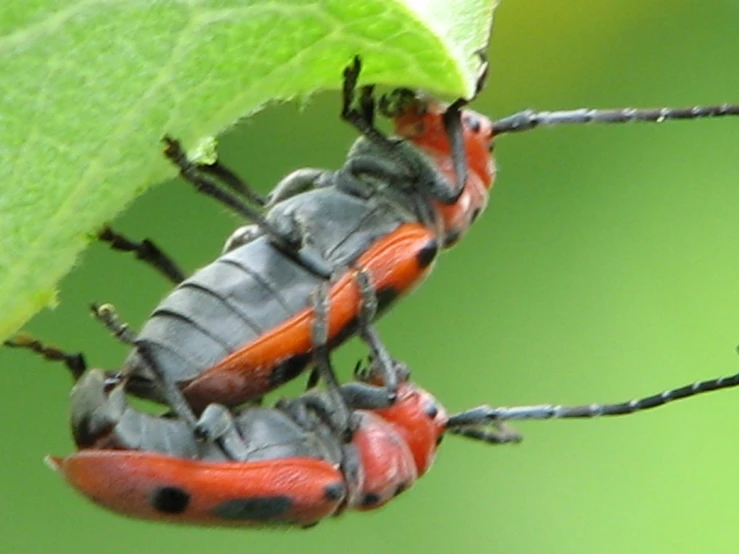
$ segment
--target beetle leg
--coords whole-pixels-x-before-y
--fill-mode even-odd
[[[388,398],[390,402],[394,401],[398,386],[398,381],[394,362],[385,346],[380,339],[376,329],[372,324],[377,314],[378,302],[374,287],[371,281],[371,277],[368,271],[361,269],[356,274],[357,282],[362,299],[362,305],[360,310],[358,324],[360,337],[367,343],[370,348],[372,356],[380,371]]]
[[[355,445],[351,443],[343,445],[340,467],[346,487],[346,497],[340,507],[338,514],[347,507],[351,507],[357,505],[364,484],[365,476],[364,469],[360,455]]]
[[[260,206],[266,205],[267,201],[262,195],[258,193],[240,177],[234,172],[224,165],[218,159],[211,164],[199,163],[191,163],[200,172],[216,177],[219,181],[251,203]]]
[[[455,182],[452,189],[448,191],[448,196],[440,200],[450,204],[456,202],[464,190],[467,179],[468,170],[466,153],[463,135],[463,130],[461,118],[461,108],[468,103],[466,99],[459,99],[449,105],[442,117],[446,134],[450,143],[451,155],[455,177]]]
[[[307,270],[323,278],[329,278],[331,274],[331,269],[310,251],[303,251],[302,244],[291,237],[286,236],[268,222],[260,211],[229,192],[218,187],[216,183],[198,170],[197,166],[188,160],[179,142],[173,138],[165,136],[163,140],[166,144],[165,155],[179,167],[181,177],[195,186],[196,190],[217,200],[238,214],[250,220],[259,226],[263,232],[269,236],[282,251]]]
[[[163,140],[166,146],[164,152],[165,156],[180,169],[180,176],[195,187],[197,191],[212,197],[228,207],[235,212],[261,225],[263,224],[263,218],[258,209],[250,205],[234,195],[218,187],[217,183],[202,173],[200,165],[189,160],[179,141],[166,135]]]
[[[232,459],[236,461],[245,461],[248,457],[249,451],[245,442],[234,422],[232,414],[224,405],[214,403],[207,406],[198,420],[194,432],[199,439],[212,442],[218,441],[224,452]]]
[[[363,174],[374,178],[402,191],[415,191],[426,197],[430,197],[442,203],[453,204],[459,196],[459,191],[451,190],[447,177],[429,164],[427,159],[410,143],[403,141],[395,145],[398,157],[377,156],[377,146],[364,140],[355,145],[348,160],[338,174],[344,179],[337,179],[337,186],[356,196],[369,197],[374,191],[370,185],[364,184],[360,178]],[[433,215],[420,211],[419,216],[426,225],[434,226]],[[424,197],[423,204],[429,204]],[[362,191],[368,189],[367,193]]]
[[[287,240],[288,244],[292,244],[292,250],[286,251],[284,246],[276,245],[285,255],[294,259],[303,267],[323,279],[329,279],[333,273],[334,268],[312,244],[304,226],[294,212],[280,212],[276,216],[274,211],[269,213],[266,220],[272,229]]]
[[[222,252],[224,254],[251,242],[262,235],[258,225],[246,225],[238,228],[229,236],[224,245]]]
[[[388,393],[387,389],[383,386],[377,386],[366,383],[356,382],[342,384],[341,390],[342,396],[347,404],[352,409],[377,410],[387,408],[391,406],[395,399],[395,395]]]
[[[150,342],[137,340],[135,334],[126,323],[122,322],[111,304],[105,304],[99,307],[94,304],[90,307],[94,317],[108,328],[116,338],[122,342],[133,346],[138,350],[139,354],[145,362],[154,378],[154,382],[161,388],[164,398],[169,406],[177,416],[187,423],[191,428],[196,429],[197,425],[197,420],[192,409],[179,388],[165,375],[157,365],[151,353]]]
[[[109,243],[110,247],[115,250],[126,252],[134,252],[137,259],[142,261],[156,270],[174,284],[178,284],[185,279],[185,275],[178,265],[155,244],[150,239],[145,239],[140,242],[136,242],[117,232],[106,225],[98,232],[97,237],[100,241]]]
[[[372,97],[373,87],[364,87],[360,93],[360,109],[353,108],[356,94],[358,78],[361,71],[361,62],[359,57],[355,56],[352,64],[345,69],[343,75],[342,103],[341,118],[354,127],[364,136],[374,143],[391,152],[395,143],[389,139],[374,126],[374,101]]]
[[[345,428],[352,426],[350,409],[377,409],[387,407],[394,402],[398,385],[395,365],[371,324],[377,312],[378,304],[367,273],[360,271],[356,277],[362,299],[359,317],[359,334],[369,345],[373,355],[378,361],[382,369],[383,386],[379,387],[363,383],[355,383],[339,385],[332,367],[328,350],[328,314],[329,306],[327,285],[320,286],[314,295],[314,309],[315,317],[312,333],[314,349],[314,362],[316,372],[328,386],[328,392],[332,398],[331,407],[322,411],[329,412],[330,419],[335,427]]]
[[[314,366],[310,371],[307,377],[305,390],[308,391],[314,389],[317,385],[320,379],[318,372]]]
[[[390,185],[401,191],[410,183],[410,174],[405,172],[405,168],[399,168],[392,162],[373,156],[356,156],[352,152],[344,165],[335,174],[334,186],[349,195],[365,200],[371,198],[378,190],[378,183],[381,186]],[[377,181],[377,185],[372,179],[363,178],[363,174]]]
[[[346,421],[342,419],[336,408],[336,403],[330,392],[323,390],[314,389],[293,399],[282,399],[276,404],[276,408],[286,412],[290,415],[291,419],[307,431],[314,432],[321,424],[326,425],[335,433],[340,435],[345,433]]]
[[[373,368],[379,375],[382,386],[357,381],[344,384],[339,387],[343,405],[352,410],[363,409],[379,409],[386,408],[393,404],[397,393],[399,374],[405,379],[406,375],[401,368],[406,368],[401,364],[397,364],[390,356],[371,323],[377,313],[378,303],[367,272],[360,270],[356,278],[362,300],[358,324],[360,336],[368,343],[375,361]],[[327,341],[328,302],[325,289],[316,293],[315,308],[316,318],[313,330],[314,351],[321,359],[316,360],[316,366],[309,376],[307,389],[313,388],[319,377],[323,378],[324,373],[330,372],[335,377],[325,345]],[[313,410],[321,415],[335,428],[341,426],[345,416],[338,407],[335,400],[327,401],[326,397],[320,393],[313,395],[307,393],[302,401],[308,403]]]
[[[471,99],[460,98],[447,107],[442,118],[451,149],[451,155],[455,176],[455,181],[453,189],[447,193],[446,198],[439,198],[444,203],[455,203],[463,192],[467,179],[467,158],[464,141],[461,114],[461,110],[483,90],[488,74],[488,63],[484,51],[478,51],[477,53],[481,60],[481,66],[479,72],[475,91]]]
[[[350,176],[359,181],[358,183],[350,182],[348,190],[358,197],[369,197],[374,191],[373,187],[367,185],[359,178],[364,174],[375,178],[384,184],[401,188],[409,188],[412,184],[411,180],[412,174],[406,167],[397,165],[391,161],[381,158],[371,153],[367,155],[351,155],[339,172],[342,177]],[[344,189],[343,179],[339,179],[337,185]]]
[[[277,403],[276,407],[287,412],[291,418],[308,432],[313,432],[317,425],[316,416],[318,420],[327,424],[340,434],[342,430],[337,430],[335,418],[336,412],[335,403],[326,391],[311,391],[293,400],[282,400]],[[342,445],[340,465],[347,490],[346,498],[340,509],[355,505],[361,491],[364,480],[364,468],[356,447],[353,443],[348,441]],[[341,387],[343,394],[347,385]]]
[[[353,433],[351,413],[340,391],[340,387],[331,363],[328,347],[328,313],[329,309],[328,290],[328,284],[322,283],[317,289],[312,296],[314,314],[314,322],[312,327],[313,359],[316,371],[326,385],[328,393],[331,397],[335,414],[333,418],[337,426],[342,432],[346,441],[350,441]]]
[[[355,380],[364,383],[373,383],[382,382],[384,376],[384,372],[382,366],[370,356],[366,365],[360,360],[356,365],[354,371],[354,376]],[[411,373],[409,367],[404,363],[392,358],[393,370],[398,382],[406,382],[410,380]]]
[[[387,408],[393,404],[385,388],[365,382],[354,381],[340,385],[340,391],[344,401],[350,410],[375,410]],[[315,384],[311,382],[311,387],[299,399],[299,403],[309,408],[320,416],[322,420],[336,429],[340,426],[341,422],[337,422],[334,405],[332,399],[326,396],[325,391],[319,391],[314,388]],[[311,373],[310,377],[315,376],[316,384],[319,377],[315,369]],[[291,401],[284,405],[298,403],[298,401]]]
[[[359,102],[359,112],[363,120],[367,122],[369,125],[374,127],[374,121],[376,110],[376,102],[374,96],[374,86],[370,85],[371,86],[365,86],[361,88]]]
[[[341,118],[354,127],[372,144],[378,148],[391,160],[396,168],[406,168],[415,172],[420,170],[422,182],[428,179],[426,173],[431,174],[431,169],[424,170],[427,165],[416,161],[419,155],[414,148],[401,139],[391,139],[374,126],[375,103],[372,86],[367,86],[360,88],[359,109],[353,107],[356,95],[358,78],[361,70],[361,61],[357,55],[352,64],[344,70]],[[411,157],[407,154],[410,149]],[[448,185],[444,186],[448,189]]]
[[[265,202],[265,207],[270,207],[282,201],[312,189],[329,186],[333,183],[332,177],[334,173],[322,169],[310,168],[302,168],[291,173],[281,180],[269,194]],[[248,225],[237,228],[227,240],[224,246],[223,254],[250,242],[263,234],[258,225]]]
[[[341,118],[353,126],[372,143],[384,151],[391,159],[397,167],[406,167],[419,173],[419,184],[443,204],[454,204],[459,198],[465,188],[467,173],[467,163],[463,137],[463,131],[461,119],[461,109],[469,102],[465,99],[459,99],[449,106],[443,117],[446,132],[451,144],[453,165],[455,173],[455,182],[451,190],[446,179],[439,176],[423,163],[415,162],[415,148],[402,141],[391,140],[378,130],[373,124],[375,103],[371,87],[363,87],[360,98],[360,109],[353,108],[361,65],[360,59],[356,56],[352,64],[344,70],[343,98]],[[478,81],[478,89],[482,86],[487,71],[484,68]],[[387,98],[381,100],[382,111],[387,113]],[[400,89],[400,93],[405,96],[407,89]]]
[[[327,397],[327,392],[314,390],[295,398],[281,398],[275,403],[274,408],[288,414],[291,420],[298,424],[301,428],[309,432],[314,431],[320,421],[328,424],[333,428],[332,421],[322,418],[323,410],[323,406],[311,413],[308,408],[309,404],[305,399],[310,395],[314,395],[323,397],[326,403],[330,403],[331,399]],[[317,420],[315,416],[319,416]]]
[[[137,340],[133,343],[139,354],[146,364],[153,377],[155,382],[161,389],[164,398],[166,402],[175,414],[194,430],[197,428],[197,419],[192,409],[181,391],[161,370],[157,365],[155,360],[151,352],[151,343],[144,340]]]
[[[168,145],[164,153],[169,160],[180,169],[181,175],[187,180],[195,184],[194,180],[200,179],[211,182],[216,187],[216,182],[209,180],[208,175],[241,197],[249,204],[259,207],[266,205],[266,199],[252,188],[249,184],[217,159],[212,163],[205,163],[189,159],[181,147],[178,141],[165,136],[163,140]]]
[[[278,183],[269,194],[265,205],[268,207],[301,193],[317,188],[328,186],[332,183],[331,177],[333,172],[322,169],[312,168],[301,168],[289,174],[280,181]]]

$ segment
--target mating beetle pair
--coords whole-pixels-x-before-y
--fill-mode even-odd
[[[400,89],[381,98],[380,111],[392,118],[399,141],[386,138],[373,126],[375,106],[372,87],[362,87],[355,110],[359,61],[345,71],[342,116],[362,132],[339,171],[304,169],[287,176],[271,193],[265,216],[226,190],[217,188],[210,176],[217,176],[227,188],[254,202],[259,198],[222,165],[194,165],[187,160],[175,141],[168,140],[167,155],[179,165],[183,176],[197,186],[258,223],[239,230],[227,241],[224,254],[182,282],[158,305],[136,338],[136,347],[121,368],[130,377],[128,390],[137,395],[173,404],[151,374],[154,368],[179,388],[197,412],[213,401],[230,406],[257,399],[298,375],[313,360],[331,389],[336,387],[326,362],[327,352],[358,331],[384,370],[387,394],[378,394],[377,403],[391,401],[395,386],[390,360],[370,322],[402,294],[418,286],[428,273],[439,250],[455,244],[484,209],[495,174],[492,156],[493,138],[505,133],[562,123],[653,121],[739,114],[739,107],[725,106],[707,108],[536,113],[523,112],[494,123],[484,116],[462,108],[462,99],[447,106]]]
[[[129,377],[127,389],[137,395],[175,405],[177,401],[157,383],[175,384],[197,413],[213,401],[232,407],[258,398],[298,375],[312,360],[334,393],[337,387],[327,362],[327,352],[356,332],[367,342],[384,375],[384,388],[377,392],[373,406],[392,402],[396,386],[391,360],[370,323],[400,295],[417,286],[428,272],[439,250],[457,241],[485,206],[494,173],[491,157],[492,122],[473,112],[460,112],[461,101],[448,107],[401,89],[381,98],[380,109],[394,120],[396,132],[402,140],[388,140],[373,126],[375,105],[371,87],[361,88],[358,110],[353,107],[360,66],[358,58],[345,72],[343,117],[363,131],[340,171],[301,170],[280,181],[271,194],[264,215],[241,199],[256,201],[258,197],[223,166],[194,165],[186,159],[177,142],[167,138],[167,155],[181,168],[181,174],[203,192],[212,195],[257,223],[234,232],[221,256],[183,281],[159,304],[135,339],[136,347],[120,369]],[[183,273],[147,241],[151,261],[172,278]],[[107,229],[102,237],[120,245],[125,240]],[[231,191],[218,188],[211,178],[215,174]]]
[[[448,108],[402,89],[382,98],[380,109],[393,118],[400,141],[386,139],[374,126],[374,101],[371,87],[362,88],[358,109],[353,108],[359,61],[346,70],[342,116],[365,134],[354,146],[340,171],[302,170],[287,177],[272,192],[264,215],[247,202],[264,203],[222,165],[200,166],[188,162],[175,140],[167,139],[167,156],[180,167],[181,174],[198,188],[255,221],[255,225],[239,229],[227,242],[223,256],[185,280],[158,306],[145,326],[135,337],[117,329],[117,335],[136,347],[119,372],[108,377],[114,381],[120,376],[115,399],[126,391],[169,404],[193,440],[199,428],[197,417],[207,417],[209,406],[224,405],[221,413],[228,416],[227,408],[258,398],[298,374],[313,358],[317,370],[328,381],[333,417],[331,443],[358,442],[365,434],[356,409],[366,407],[394,409],[395,396],[403,392],[393,363],[370,325],[376,314],[399,295],[417,285],[430,268],[438,251],[460,238],[485,205],[493,174],[489,154],[492,131],[488,120],[468,112],[461,118],[461,101]],[[358,381],[352,389],[363,391],[350,398],[336,385],[327,351],[356,331],[369,343],[380,375],[372,385]],[[174,281],[181,281],[182,271],[151,242],[135,243],[107,228],[100,235],[117,249],[132,250]],[[108,426],[92,417],[101,406],[93,403],[87,414],[84,401],[73,409],[73,424],[80,448],[98,444],[97,436]],[[362,493],[363,504],[378,504],[400,489],[402,483],[381,483],[381,491]],[[84,378],[76,389],[78,399],[105,392],[91,388],[94,381]],[[403,459],[405,470],[394,480],[412,481],[418,472]],[[15,345],[33,345],[53,358],[52,350],[18,340]],[[346,477],[347,491],[362,489]],[[387,441],[408,448],[402,440],[391,436]],[[363,458],[358,470],[375,465]],[[339,494],[336,503],[353,505]],[[90,477],[101,472],[86,466]],[[217,188],[214,175],[227,188]],[[110,448],[132,447],[112,442]],[[383,457],[392,452],[387,447],[381,453]],[[146,433],[138,444],[147,444]]]
[[[244,513],[241,523],[295,522],[307,525],[344,507],[381,504],[416,477],[400,471],[401,480],[381,478],[380,489],[359,484],[350,468],[357,468],[374,477],[382,475],[367,457],[348,464],[347,445],[357,450],[366,429],[357,421],[347,444],[342,434],[342,418],[326,423],[311,407],[307,423],[282,407],[263,419],[243,412],[245,418],[286,423],[284,431],[269,431],[260,446],[270,446],[284,439],[292,448],[266,462],[217,450],[232,461],[213,460],[205,444],[194,439],[200,421],[214,403],[232,407],[257,398],[298,374],[313,358],[331,385],[328,350],[358,330],[374,352],[379,377],[361,385],[380,385],[381,396],[372,395],[366,404],[354,404],[335,386],[324,413],[346,407],[365,418],[358,410],[367,407],[381,419],[384,411],[402,410],[405,384],[371,327],[372,318],[399,294],[413,288],[426,275],[438,250],[455,242],[484,207],[494,173],[490,152],[493,136],[542,124],[596,120],[611,122],[737,114],[736,106],[685,111],[525,113],[493,123],[455,103],[449,109],[401,90],[380,105],[384,112],[395,117],[396,132],[406,142],[391,142],[374,129],[372,89],[362,89],[357,111],[352,108],[358,65],[346,72],[344,116],[364,132],[340,171],[304,170],[289,177],[273,191],[265,217],[238,197],[259,200],[223,167],[190,165],[172,140],[167,151],[190,182],[258,222],[232,235],[223,256],[182,283],[160,305],[135,340],[136,348],[124,364],[121,383],[108,392],[99,374],[76,389],[97,394],[98,403],[76,403],[75,430],[83,452],[57,463],[74,486],[109,506],[143,518],[180,511],[192,522],[220,523]],[[170,435],[143,430],[138,442],[99,443],[107,426],[86,427],[96,408],[121,395],[123,385],[132,393],[170,403],[178,418],[166,421],[186,433]],[[277,475],[309,480],[315,461],[303,465],[293,422],[301,429],[313,426],[322,446],[302,451],[325,462],[321,470],[332,469],[331,494],[305,494],[298,499],[309,505],[299,515],[295,503],[298,494],[281,503],[269,499],[290,494]],[[195,479],[213,463],[225,463],[232,476],[244,471],[257,478],[257,491],[231,496],[228,509],[207,504],[188,503],[220,492],[216,485]],[[443,426],[470,436],[489,437],[483,422],[505,418],[494,410],[484,408],[445,422]],[[105,481],[93,481],[108,462],[125,490],[141,485],[143,493],[135,503],[114,505]],[[181,449],[187,445],[207,449],[192,462],[184,463],[183,451],[159,450],[152,444],[161,438]],[[405,438],[387,434],[388,445],[379,450],[381,457],[392,457],[395,447],[415,450]],[[147,256],[178,282],[180,273],[162,254]],[[198,483],[194,491],[167,483],[163,476],[178,475]],[[561,410],[550,407],[537,412],[542,417],[557,417]],[[219,177],[235,194],[213,186],[211,176]],[[404,414],[402,424],[415,430],[416,420]],[[734,385],[734,381],[716,381],[714,388]],[[238,431],[241,412],[235,412],[233,424]],[[134,413],[119,403],[120,415]],[[585,410],[563,413],[597,415]],[[110,231],[109,240],[124,240]],[[621,413],[638,408],[626,404]],[[267,484],[278,485],[273,495]],[[110,448],[124,448],[121,456]],[[251,437],[241,434],[247,445]]]

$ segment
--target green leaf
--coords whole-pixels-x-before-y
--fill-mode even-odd
[[[471,95],[480,61],[474,53],[486,46],[495,0],[291,0],[217,1],[79,0],[72,2],[37,0],[30,2],[6,2],[0,5],[0,310],[0,337],[5,337],[55,298],[54,285],[70,268],[99,225],[115,217],[136,195],[175,173],[162,159],[160,139],[167,132],[189,143],[220,132],[271,99],[288,99],[341,85],[341,71],[357,53],[364,59],[363,82],[422,88],[455,97]]]

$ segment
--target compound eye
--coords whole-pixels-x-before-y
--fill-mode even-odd
[[[428,402],[424,408],[424,413],[431,419],[435,419],[439,412],[439,410],[435,403],[432,402]]]
[[[481,124],[479,118],[474,115],[469,113],[465,113],[463,117],[463,121],[466,127],[470,129],[475,134],[479,132],[481,128]]]

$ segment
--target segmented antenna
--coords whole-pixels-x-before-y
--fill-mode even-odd
[[[117,339],[124,344],[135,345],[136,334],[130,329],[129,325],[121,320],[112,304],[103,304],[99,306],[94,303],[90,305],[90,311],[94,318],[105,326],[113,335]]]
[[[191,408],[180,389],[162,371],[155,359],[151,343],[143,340],[136,340],[136,335],[131,329],[128,324],[121,320],[112,304],[104,304],[100,306],[92,303],[90,307],[93,316],[100,322],[121,342],[134,346],[150,371],[154,381],[160,388],[166,402],[174,413],[194,429],[197,429],[197,418]]]
[[[532,420],[600,417],[626,415],[658,407],[675,400],[680,400],[708,392],[739,386],[739,374],[702,381],[639,399],[613,404],[594,404],[574,406],[553,405],[549,404],[511,407],[499,407],[481,406],[450,416],[446,427],[451,431],[470,436],[468,432],[459,432],[471,427],[511,420]]]
[[[475,426],[455,427],[451,427],[447,426],[447,431],[453,434],[495,445],[506,444],[516,444],[522,442],[524,436],[514,429],[506,426],[504,422],[492,422],[485,426],[479,425]]]
[[[12,339],[4,341],[4,346],[14,348],[22,348],[30,350],[40,355],[45,359],[51,361],[59,361],[63,362],[76,382],[87,369],[86,362],[83,353],[68,353],[54,346],[45,345],[30,335],[23,333],[17,335]]]
[[[639,109],[630,108],[602,110],[594,109],[582,109],[548,112],[549,111],[537,112],[533,110],[526,110],[498,120],[493,125],[493,136],[507,133],[527,131],[540,126],[565,125],[563,124],[576,125],[590,123],[607,124],[614,123],[647,122],[659,123],[669,120],[688,120],[713,117],[734,116],[739,115],[739,105],[724,104],[722,105],[704,107],[698,106],[683,108],[673,108]]]

